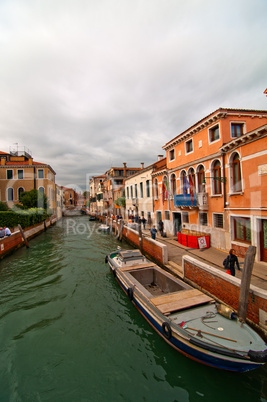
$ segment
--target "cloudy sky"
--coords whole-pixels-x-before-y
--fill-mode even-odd
[[[144,162],[145,166],[157,160],[157,154],[163,154],[162,146],[178,134],[219,107],[258,109],[267,109],[267,99],[263,92],[267,86],[267,23],[267,0],[52,0],[0,0],[0,150],[6,152],[16,144],[30,149],[35,161],[49,163],[56,172],[56,182],[61,185],[75,184],[85,189],[88,176],[102,174],[112,166],[122,166],[123,162],[132,167]]]

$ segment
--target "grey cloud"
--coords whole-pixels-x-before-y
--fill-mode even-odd
[[[265,19],[267,8],[265,0],[205,1],[152,0],[131,2],[127,0],[118,0],[115,4],[105,0],[100,1],[66,0],[36,2],[32,0],[4,2],[0,3],[0,110],[1,150],[8,151],[11,144],[18,143],[31,149],[35,160],[49,163],[57,173],[56,177],[58,184],[76,183],[80,186],[85,186],[87,175],[104,173],[112,164],[119,165],[126,161],[129,166],[139,166],[142,161],[147,165],[155,161],[164,144],[180,132],[220,106],[259,109],[266,109],[266,97],[262,94],[266,87],[266,62],[265,41],[267,30]]]

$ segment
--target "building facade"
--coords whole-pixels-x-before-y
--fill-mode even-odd
[[[144,217],[149,224],[154,223],[156,218],[154,214],[153,197],[153,187],[152,176],[154,172],[166,165],[166,159],[161,155],[158,156],[158,161],[144,168],[142,164],[141,170],[136,173],[125,180],[126,213],[126,217],[128,218],[131,216],[137,216],[141,218]]]
[[[29,150],[22,148],[24,149],[9,152],[11,153],[0,152],[0,200],[6,203],[10,208],[15,204],[19,203],[20,194],[25,191],[30,191],[33,189],[39,190],[45,194],[48,200],[48,204],[53,214],[56,214],[57,203],[56,202],[56,195],[55,172],[50,165],[34,161]]]
[[[155,209],[161,212],[168,233],[174,235],[180,229],[210,233],[211,246],[225,250],[232,248],[238,249],[239,255],[244,254],[250,244],[257,246],[257,259],[265,261],[267,208],[266,201],[266,168],[267,140],[266,135],[267,111],[228,109],[220,108],[195,124],[164,145],[163,149],[166,151],[166,168],[153,177],[154,187],[159,189],[155,197]]]

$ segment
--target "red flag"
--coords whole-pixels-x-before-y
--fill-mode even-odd
[[[189,176],[190,186],[190,191],[191,199],[191,203],[193,206],[194,198],[194,189],[192,175]]]
[[[165,185],[163,181],[162,184],[162,202],[164,203],[165,197],[165,193],[166,189],[165,191]]]

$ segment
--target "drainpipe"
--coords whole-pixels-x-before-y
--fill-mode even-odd
[[[223,185],[224,201],[224,208],[226,208],[226,180],[224,179],[223,181]],[[223,170],[223,177],[225,178],[226,177],[225,174],[225,153],[222,153]]]
[[[34,189],[36,189],[36,169],[34,166],[33,170],[34,168]]]

